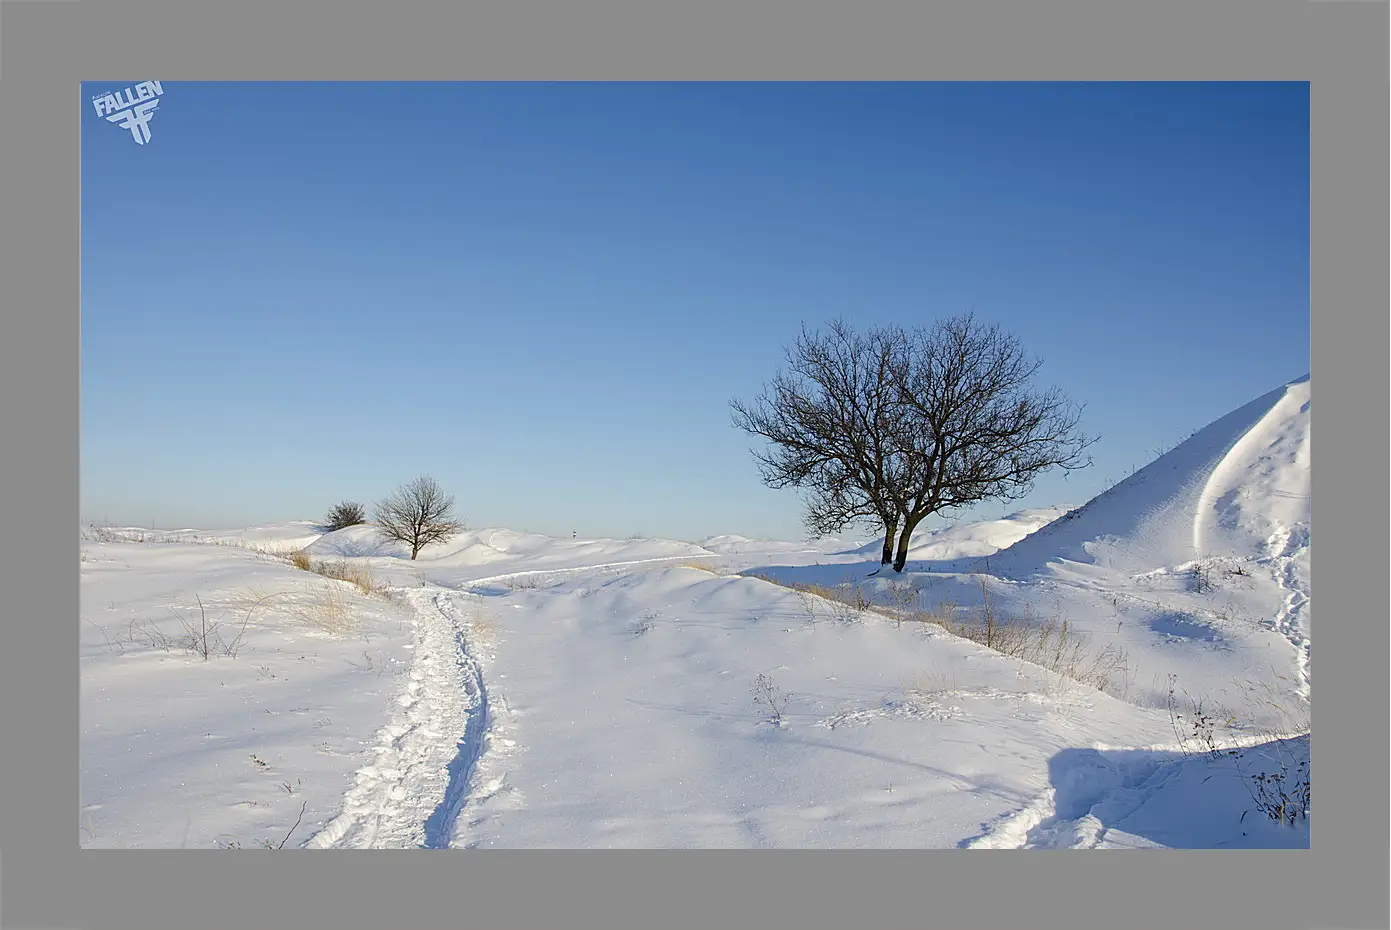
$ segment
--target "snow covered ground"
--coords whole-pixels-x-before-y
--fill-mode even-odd
[[[1310,678],[1309,381],[1303,378],[1219,420],[1080,509],[1027,510],[1001,520],[920,531],[904,575],[877,574],[878,540],[766,541],[725,535],[701,541],[557,539],[502,529],[470,530],[412,560],[364,526],[326,534],[307,521],[233,532],[86,528],[81,546],[82,845],[89,848],[806,847],[1308,847],[1308,819],[1281,825],[1264,813],[1282,793],[1294,808],[1307,775]],[[1004,630],[1037,644],[1026,661],[980,642],[985,603]],[[291,564],[294,551],[326,575]]]

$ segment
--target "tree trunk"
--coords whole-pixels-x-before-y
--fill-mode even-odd
[[[881,566],[891,563],[893,559],[893,547],[896,528],[896,519],[885,519],[886,530],[881,560]]]
[[[893,563],[894,570],[900,573],[905,569],[911,534],[922,518],[908,516],[899,536],[898,551]]]
[[[412,543],[412,549],[410,558],[412,561],[416,560],[418,553],[421,547],[418,543]]]

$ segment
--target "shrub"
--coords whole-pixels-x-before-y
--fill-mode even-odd
[[[1230,758],[1257,811],[1276,823],[1289,826],[1309,818],[1311,807],[1311,771],[1307,745],[1299,738],[1257,727],[1254,732],[1269,739],[1264,744],[1244,747],[1233,746],[1215,736],[1218,726],[1229,731],[1240,726],[1236,714],[1229,709],[1187,695],[1187,713],[1181,709],[1176,697],[1177,677],[1170,674],[1167,707],[1181,755],[1188,759],[1200,753],[1214,761]],[[1264,710],[1272,706],[1278,712],[1284,729],[1304,734],[1306,741],[1311,728],[1306,706],[1288,709],[1277,701],[1269,684],[1248,684],[1241,689]],[[1266,692],[1264,698],[1256,694],[1258,690]]]
[[[1282,752],[1278,771],[1263,771],[1247,775],[1248,788],[1258,810],[1272,820],[1283,825],[1293,825],[1301,819],[1308,819],[1311,806],[1311,777],[1309,760],[1305,759],[1294,762],[1286,758]]]
[[[770,676],[761,673],[752,681],[751,690],[755,706],[765,708],[768,715],[767,719],[776,726],[782,726],[782,719],[790,694],[780,688]]]
[[[329,511],[324,523],[324,528],[330,532],[367,523],[364,506],[358,502],[350,501],[344,501],[336,505]]]

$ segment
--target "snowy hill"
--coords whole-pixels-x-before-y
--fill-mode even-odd
[[[1307,786],[1310,664],[1309,379],[1300,379],[1241,407],[1076,511],[1046,508],[918,533],[907,572],[876,575],[879,541],[769,541],[719,535],[700,544],[658,539],[567,539],[494,528],[467,531],[410,558],[368,525],[326,534],[303,522],[238,531],[85,532],[82,550],[82,846],[93,847],[469,848],[473,847],[1308,848],[1310,822],[1273,823],[1255,785]],[[1051,644],[1026,655],[971,635],[958,621],[982,616],[986,598],[1001,629]],[[300,546],[323,576],[297,567],[285,549]],[[196,647],[205,616],[214,626],[212,650]],[[894,603],[920,612],[907,618],[881,611]]]
[[[305,547],[305,552],[314,557],[367,559],[393,579],[407,578],[413,570],[415,578],[452,586],[503,577],[564,572],[603,566],[617,567],[679,559],[710,560],[715,554],[700,546],[673,540],[642,538],[621,540],[559,538],[499,528],[466,530],[447,540],[424,548],[415,562],[408,561],[409,546],[385,539],[377,529],[367,524],[328,533]]]
[[[962,522],[931,529],[918,529],[911,538],[908,559],[913,562],[946,561],[989,556],[1012,545],[1050,523],[1068,511],[1064,506],[1021,510],[997,520],[977,522]],[[881,555],[882,540],[877,540],[853,550],[855,554],[877,559]]]
[[[1249,559],[1281,553],[1307,539],[1310,520],[1310,380],[1307,375],[1265,395],[1208,425],[1158,459],[1075,511],[1065,515],[1013,545],[992,560],[992,570],[1016,576],[1042,570],[1049,562],[1060,560],[1092,564],[1133,573],[1214,557]]]

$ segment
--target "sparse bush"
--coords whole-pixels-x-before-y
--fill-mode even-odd
[[[210,631],[206,609],[202,603],[201,597],[195,596],[199,608],[200,618],[196,624],[186,620],[177,611],[173,611],[183,625],[188,636],[191,650],[207,661],[210,656],[210,633],[214,638],[212,642],[216,643],[217,647],[224,648],[221,639],[217,634],[218,622],[214,620]]]
[[[1309,760],[1305,759],[1291,765],[1282,753],[1279,770],[1253,773],[1246,776],[1248,787],[1258,810],[1272,820],[1285,825],[1294,825],[1299,819],[1308,819],[1311,802],[1311,777]]]
[[[323,525],[326,530],[331,532],[366,523],[366,515],[363,505],[354,501],[345,501],[339,503],[329,510]]]
[[[815,584],[795,584],[788,585],[798,591],[802,598],[804,608],[814,623],[819,603],[827,606],[832,619],[841,623],[851,623],[862,619],[864,614],[874,608],[873,601],[866,597],[861,587],[848,585],[834,586]]]
[[[176,648],[186,648],[167,634],[153,621],[140,618],[129,621],[127,633],[115,642],[123,655],[125,646],[142,647],[153,650],[157,649],[171,654]],[[193,644],[191,638],[185,645],[188,652],[193,652]]]
[[[874,606],[874,602],[866,596],[862,587],[856,585],[852,587],[837,590],[838,596],[832,599],[832,603],[836,606],[833,615],[838,622],[845,623],[852,623],[862,619]]]
[[[650,610],[644,612],[640,615],[629,625],[628,630],[633,636],[641,636],[651,631],[660,617],[660,613],[657,611]]]
[[[770,676],[761,673],[752,681],[751,690],[755,706],[766,708],[768,713],[768,719],[776,726],[782,726],[782,716],[791,695],[781,689]]]
[[[183,633],[171,635],[153,621],[141,618],[130,620],[126,634],[113,639],[99,627],[110,649],[123,655],[127,648],[142,648],[170,653],[180,651],[207,661],[215,655],[237,658],[244,644],[245,634],[252,615],[260,604],[274,595],[259,596],[249,604],[235,633],[229,640],[223,633],[234,625],[225,622],[223,615],[211,618],[199,595],[194,595],[199,614],[196,618],[187,616],[175,607],[168,608],[180,625]]]
[[[1217,722],[1210,710],[1205,709],[1202,698],[1195,699],[1185,693],[1189,705],[1188,712],[1181,712],[1176,694],[1177,686],[1177,676],[1170,673],[1166,705],[1181,753],[1186,756],[1193,752],[1203,752],[1214,760],[1224,756],[1224,750],[1220,749],[1215,734]],[[1225,722],[1228,727],[1236,721],[1229,717]],[[1225,754],[1236,755],[1236,750],[1226,750]]]
[[[1195,593],[1206,593],[1213,589],[1214,583],[1212,566],[1204,562],[1198,562],[1191,567],[1188,573],[1189,590]]]
[[[911,583],[903,581],[891,581],[888,586],[888,590],[890,601],[899,611],[908,612],[916,605],[919,597],[916,587]]]
[[[291,554],[289,558],[292,565],[296,568],[303,571],[311,571],[313,568],[312,557],[302,549]]]
[[[1170,674],[1167,707],[1181,754],[1186,758],[1201,752],[1213,761],[1230,757],[1258,812],[1279,824],[1292,825],[1309,816],[1311,801],[1311,777],[1310,762],[1287,749],[1289,742],[1283,734],[1265,732],[1271,741],[1260,748],[1237,748],[1222,745],[1215,734],[1218,725],[1230,730],[1238,726],[1236,715],[1227,709],[1184,693],[1188,710],[1181,710],[1177,695],[1177,676]],[[1264,707],[1275,707],[1286,724],[1293,724],[1305,734],[1310,730],[1306,711],[1291,712],[1276,701],[1256,697],[1257,686],[1243,688],[1249,699],[1255,699]],[[1274,769],[1265,750],[1270,747],[1275,749]],[[1252,767],[1249,760],[1253,755],[1265,761]],[[1262,684],[1258,689],[1270,692],[1269,686]]]

